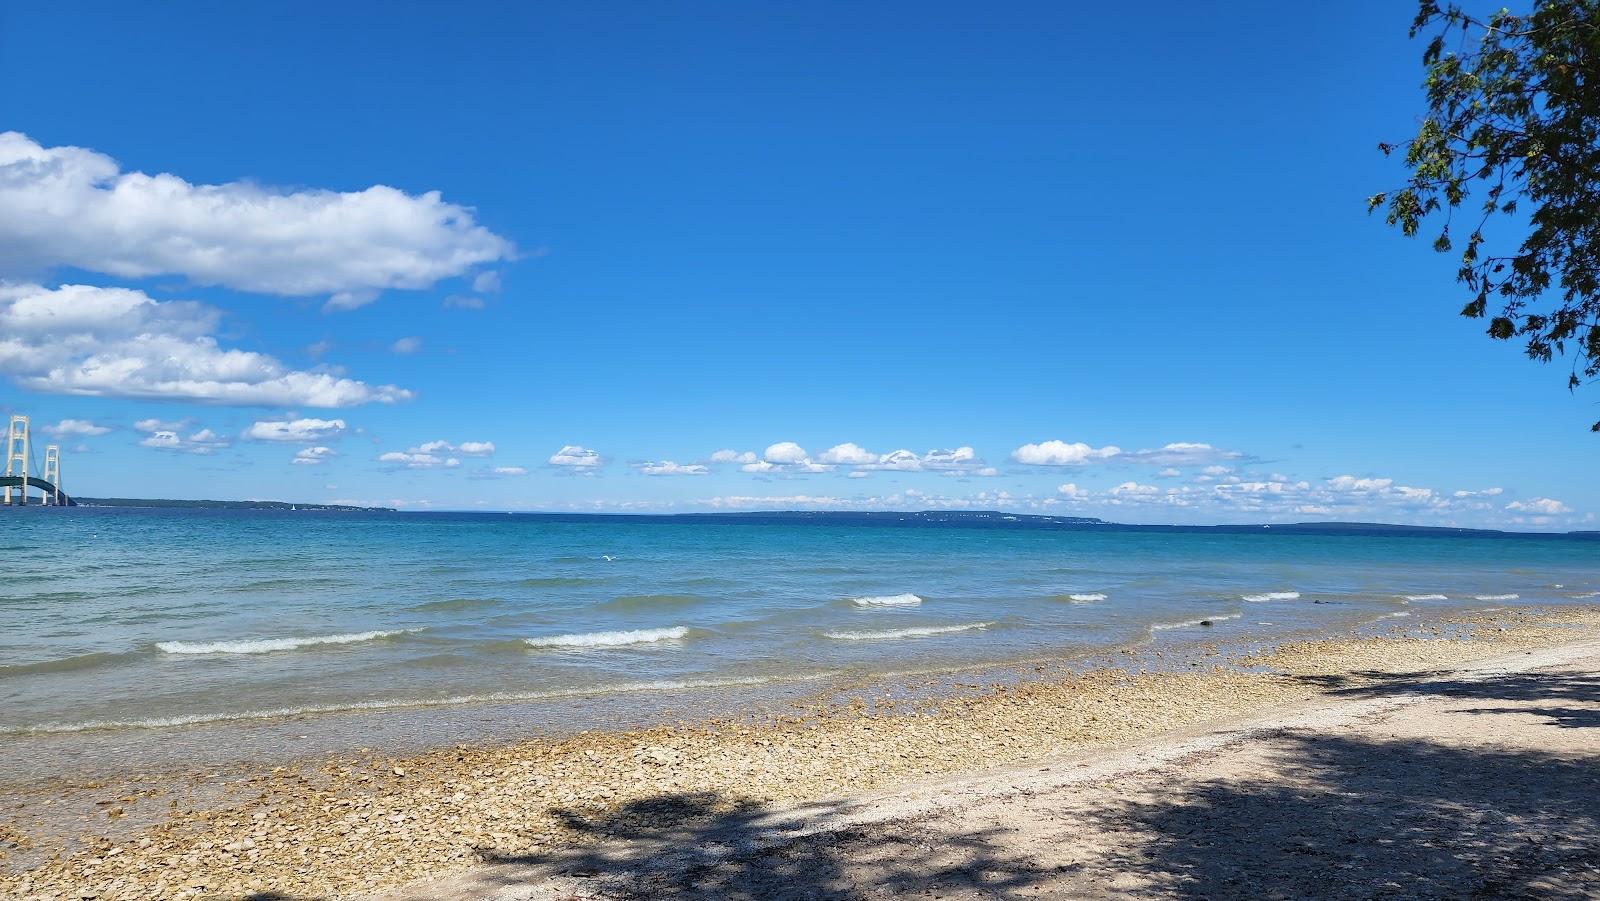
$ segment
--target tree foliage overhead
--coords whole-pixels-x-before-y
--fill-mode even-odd
[[[1535,0],[1530,12],[1502,10],[1487,17],[1472,16],[1456,5],[1422,0],[1410,34],[1432,34],[1423,57],[1428,108],[1415,138],[1402,144],[1379,144],[1385,155],[1401,150],[1410,175],[1404,188],[1370,197],[1369,209],[1386,208],[1388,222],[1414,237],[1428,219],[1438,230],[1433,246],[1440,252],[1460,252],[1459,280],[1471,293],[1462,315],[1489,319],[1487,334],[1497,339],[1523,338],[1529,357],[1542,361],[1572,356],[1569,389],[1600,376],[1600,0]],[[1497,215],[1503,218],[1493,241],[1486,240],[1484,230]],[[1520,244],[1500,241],[1505,231],[1523,235]]]

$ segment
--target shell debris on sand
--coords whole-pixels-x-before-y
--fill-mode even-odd
[[[705,792],[734,804],[811,800],[941,774],[983,770],[1075,750],[1110,747],[1207,721],[1314,699],[1333,676],[1341,686],[1391,673],[1433,670],[1514,650],[1561,644],[1600,634],[1600,607],[1561,607],[1398,624],[1382,635],[1280,643],[1232,661],[1214,648],[1195,651],[1193,668],[1132,671],[1110,668],[1027,677],[959,693],[885,697],[886,684],[857,685],[858,698],[758,720],[725,720],[487,745],[458,745],[400,758],[367,750],[268,767],[137,776],[139,794],[112,783],[50,784],[9,799],[0,833],[0,894],[7,899],[243,898],[257,892],[341,899],[468,867],[485,858],[555,848],[578,838],[573,820],[667,793]],[[127,819],[99,815],[83,836],[64,840],[29,832],[40,805],[68,796],[112,802],[98,809],[124,808]]]

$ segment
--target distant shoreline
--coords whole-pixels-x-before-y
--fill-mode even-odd
[[[915,528],[926,527],[1077,531],[1133,531],[1185,533],[1334,535],[1341,534],[1393,537],[1412,536],[1511,538],[1568,538],[1600,541],[1600,531],[1588,530],[1537,532],[1390,523],[1329,521],[1284,523],[1156,524],[1119,523],[1088,517],[1009,513],[1002,511],[810,511],[806,510],[684,513],[583,513],[567,512],[454,510],[404,511],[389,507],[255,500],[246,501],[112,498],[76,498],[79,508],[260,511],[265,512],[324,512],[479,518],[508,516],[552,522],[765,525],[817,525]]]

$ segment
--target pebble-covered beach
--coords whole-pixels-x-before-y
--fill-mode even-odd
[[[26,899],[238,898],[274,892],[286,897],[346,898],[470,867],[480,860],[559,849],[591,820],[631,803],[667,794],[701,793],[726,806],[794,802],[1039,759],[1057,753],[1123,745],[1201,723],[1302,703],[1381,673],[1434,670],[1511,651],[1553,646],[1600,635],[1600,606],[1510,610],[1395,625],[1389,632],[1284,643],[1243,656],[1197,646],[1181,661],[1130,657],[1129,665],[1076,672],[1063,665],[1031,667],[1021,679],[920,696],[903,685],[867,685],[845,700],[799,705],[789,714],[484,745],[460,745],[402,757],[371,751],[307,759],[268,768],[233,768],[181,773],[129,771],[124,778],[92,782],[61,781],[5,787],[0,816],[0,896]]]

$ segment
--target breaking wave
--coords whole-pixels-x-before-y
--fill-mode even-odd
[[[611,631],[548,636],[523,639],[527,646],[539,648],[580,648],[613,647],[672,640],[681,640],[689,634],[688,627],[676,626],[667,628]]]
[[[1219,615],[1203,617],[1190,620],[1171,622],[1154,623],[1149,627],[1153,631],[1163,631],[1183,628],[1198,627],[1210,623],[1239,619],[1242,614],[1235,613],[1233,614]]]
[[[382,639],[422,630],[418,629],[403,629],[399,630],[379,630],[356,633],[291,638],[197,642],[174,641],[158,642],[155,646],[164,653],[196,655],[203,654],[252,654],[288,650],[317,645],[344,645]]]
[[[1256,594],[1242,595],[1241,599],[1247,602],[1263,602],[1279,600],[1291,600],[1300,598],[1300,593],[1296,591],[1285,591],[1281,592],[1272,592]]]
[[[892,596],[872,596],[858,597],[851,599],[851,603],[860,607],[900,607],[917,606],[923,603],[923,599],[915,594],[906,593]]]
[[[1405,595],[1399,596],[1404,600],[1409,602],[1414,601],[1437,601],[1448,600],[1448,596],[1443,594],[1424,594],[1420,595]]]
[[[1103,601],[1107,599],[1107,595],[1103,593],[1079,593],[1069,594],[1065,596],[1069,601],[1083,603]]]
[[[823,632],[824,636],[831,639],[852,641],[873,640],[882,640],[940,635],[975,630],[985,630],[995,622],[984,622],[951,626],[910,627],[901,629],[857,631],[835,631]]]
[[[1507,593],[1505,594],[1475,595],[1474,599],[1480,601],[1491,601],[1514,600],[1519,599],[1519,595],[1515,593]]]

